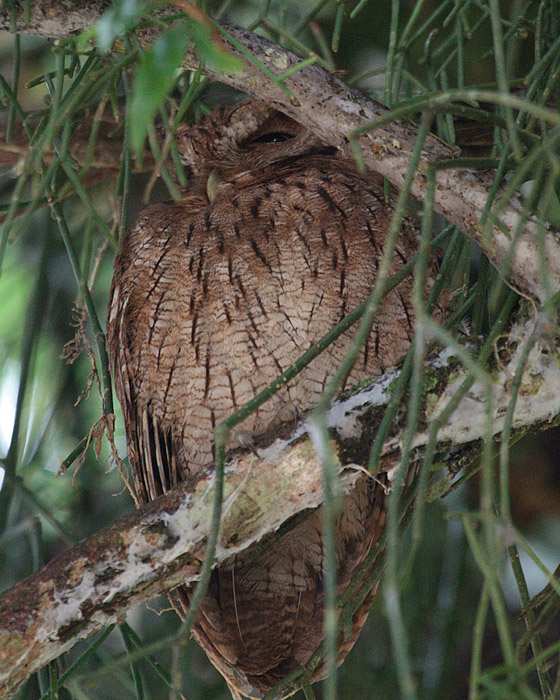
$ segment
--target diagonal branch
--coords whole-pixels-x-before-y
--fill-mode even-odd
[[[278,78],[302,61],[299,57],[251,31],[232,25],[218,25],[232,53],[244,61],[244,70],[230,75],[218,74],[207,68],[202,69],[207,75],[271,104],[302,123],[327,142],[337,146],[349,156],[353,156],[352,139],[355,135],[365,165],[381,174],[397,187],[402,187],[416,136],[415,128],[401,121],[393,121],[363,133],[364,129],[386,114],[387,110],[377,102],[367,97],[318,65],[309,65],[283,80],[283,89],[258,67],[258,62]],[[493,265],[504,270],[520,289],[544,301],[547,295],[540,273],[543,254],[548,273],[549,289],[553,294],[560,289],[560,239],[557,231],[542,232],[534,219],[527,220],[521,200],[515,197],[506,204],[502,203],[494,220],[485,213],[486,201],[493,182],[491,173],[457,168],[438,171],[434,208],[483,248]],[[89,28],[108,3],[95,0],[49,1],[30,1],[28,23],[25,17],[27,3],[16,6],[11,18],[9,9],[0,9],[0,28],[17,30],[48,37],[69,37]],[[421,201],[426,196],[426,168],[445,160],[454,159],[457,153],[434,136],[426,140],[418,170],[411,188],[411,194]],[[199,68],[198,56],[191,49],[185,58],[184,66],[190,69]],[[138,35],[145,45],[154,39],[159,29],[148,29]],[[242,54],[248,51],[256,58],[255,64],[248,62]],[[477,99],[477,92],[473,91],[469,98]]]
[[[8,697],[37,669],[105,626],[112,623],[139,604],[186,581],[197,581],[211,519],[213,478],[210,469],[199,478],[186,483],[51,561],[48,565],[0,596],[0,697]],[[216,557],[217,564],[275,532],[292,517],[321,505],[323,481],[322,469],[304,425],[265,438],[259,460],[238,450],[231,453],[226,476],[224,514]],[[500,435],[511,398],[511,382],[519,363],[525,361],[521,339],[538,333],[527,358],[512,425],[519,434],[534,426],[547,424],[560,417],[560,349],[537,326],[539,319],[519,320],[500,349],[500,357],[509,359],[492,376],[494,414],[492,434]],[[359,478],[370,478],[354,465],[367,463],[369,447],[381,421],[397,371],[392,371],[358,392],[335,401],[327,417],[331,438],[339,459],[344,487],[348,491]],[[449,467],[448,448],[454,447],[454,460],[475,459],[487,430],[486,389],[475,383],[437,435],[438,451]],[[421,431],[414,438],[416,460],[430,440],[430,426],[442,412],[469,374],[447,350],[426,364],[426,386],[432,387],[424,396]],[[383,447],[379,470],[393,474],[401,458],[402,427],[397,427]]]

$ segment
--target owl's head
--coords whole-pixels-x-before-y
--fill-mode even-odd
[[[337,150],[327,146],[297,122],[262,102],[249,100],[240,104],[212,113],[196,126],[179,126],[176,133],[176,138],[183,165],[189,169],[193,175],[199,175],[210,169],[247,168],[256,169],[306,155],[333,153]]]

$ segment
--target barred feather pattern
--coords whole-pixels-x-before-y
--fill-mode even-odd
[[[123,409],[130,462],[140,502],[150,501],[213,462],[213,427],[268,385],[373,290],[396,193],[387,202],[380,177],[359,174],[354,165],[289,118],[251,100],[210,116],[198,126],[180,127],[176,138],[190,181],[179,202],[149,206],[125,236],[115,266],[106,331],[117,393]],[[284,676],[308,660],[323,639],[323,587],[324,549],[320,509],[255,555],[240,556],[215,570],[193,632],[236,696],[260,697]],[[365,476],[347,497],[336,523],[338,594],[342,594],[384,529],[386,514],[384,485]],[[410,280],[405,280],[384,299],[373,328],[346,383],[351,385],[386,371],[405,353],[414,332]],[[331,345],[290,383],[246,420],[242,427],[258,435],[286,415],[287,406],[303,410],[314,406],[350,346],[352,329]],[[419,223],[412,217],[404,218],[392,268],[395,272],[416,252]],[[351,633],[341,636],[338,661],[342,662],[363,627],[373,594],[372,590],[353,616]],[[180,610],[187,610],[192,591],[184,585],[173,596]],[[319,666],[313,678],[325,672]]]

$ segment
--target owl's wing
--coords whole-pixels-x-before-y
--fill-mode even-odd
[[[134,314],[129,313],[130,294],[123,276],[122,266],[117,263],[111,291],[107,325],[107,342],[116,392],[122,407],[130,464],[134,476],[135,490],[140,503],[146,503],[165,493],[179,483],[176,456],[173,449],[170,431],[162,428],[157,416],[150,410],[149,404],[142,407],[138,406],[130,349],[131,335]]]

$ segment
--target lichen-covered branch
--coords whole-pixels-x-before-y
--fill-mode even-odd
[[[204,554],[212,506],[212,474],[210,470],[197,479],[187,483],[51,561],[48,565],[0,596],[0,698],[8,697],[37,669],[141,603],[185,581],[196,582]],[[304,423],[295,429],[284,427],[289,433],[269,436],[259,448],[259,456],[232,451],[227,471],[221,536],[216,553],[217,564],[274,532],[292,516],[320,505],[322,498],[322,471]],[[510,400],[511,383],[523,353],[524,340],[537,333],[526,362],[512,426],[517,432],[548,423],[560,417],[560,349],[547,334],[547,326],[539,327],[540,319],[520,320],[500,346],[500,364],[491,375],[494,410],[492,433],[499,436]],[[398,371],[393,371],[352,395],[337,399],[327,417],[332,443],[339,458],[344,488],[349,490],[359,478],[369,478],[358,465],[366,464],[372,436],[377,430]],[[427,362],[422,428],[413,440],[417,458],[429,438],[429,427],[469,374],[448,350]],[[475,453],[488,427],[484,387],[475,383],[438,434],[438,447],[444,456],[449,446],[467,446]],[[393,474],[400,461],[401,434],[398,427],[385,443],[379,469]]]
[[[352,156],[350,134],[386,114],[386,109],[316,64],[308,66],[284,79],[285,91],[258,67],[257,62],[278,77],[301,61],[299,57],[250,31],[233,25],[222,25],[223,29],[233,42],[229,42],[229,49],[244,61],[244,70],[228,75],[217,74],[205,68],[206,74],[273,105],[301,122],[322,138]],[[521,202],[516,197],[501,207],[499,216],[488,232],[481,223],[492,178],[489,173],[458,168],[438,171],[435,199],[436,209],[484,249],[493,264],[499,268],[507,262],[508,273],[516,286],[544,302],[546,294],[540,272],[540,257],[544,254],[552,294],[560,288],[560,243],[558,232],[548,230],[540,243],[537,223],[533,219],[525,220]],[[51,37],[71,36],[89,27],[107,4],[93,0],[55,1],[48,2],[30,2],[29,22],[25,18],[26,3],[17,6],[11,18],[9,9],[0,9],[0,27]],[[388,123],[358,137],[364,165],[380,173],[398,187],[402,186],[417,134],[412,127],[400,121]],[[426,169],[432,164],[455,157],[454,151],[434,137],[427,137],[419,167],[410,192],[421,201],[426,193]],[[194,51],[185,56],[185,68],[198,68],[198,59]],[[250,64],[236,46],[236,42],[252,54],[257,61]],[[157,34],[155,29],[144,31],[140,39],[147,44]],[[513,254],[511,248],[512,237],[517,239]]]
[[[0,29],[5,29],[11,31],[19,31],[48,38],[72,36],[79,34],[94,23],[105,9],[112,4],[111,0],[32,0],[28,2],[3,2],[0,8]]]
[[[58,557],[0,597],[0,698],[9,697],[29,675],[78,642],[125,615],[128,610],[185,581],[195,582],[198,578],[211,519],[213,499],[213,478],[209,470],[198,479],[184,483],[180,487]],[[319,505],[321,500],[321,470],[308,443],[302,442],[274,458],[266,458],[257,463],[253,455],[237,456],[227,473],[221,538],[216,554],[217,563],[260,539],[266,533],[274,532],[290,515]],[[355,479],[356,474],[350,473],[343,478],[349,487]]]
[[[483,248],[493,265],[499,268],[510,258],[512,237],[518,238],[508,269],[510,276],[518,287],[542,300],[545,294],[539,270],[539,245],[536,221],[523,219],[521,199],[514,198],[502,207],[498,219],[500,226],[493,224],[489,236],[481,224],[488,195],[493,181],[490,173],[459,168],[438,170],[435,197],[435,209]],[[274,105],[306,126],[327,142],[336,146],[352,158],[354,153],[350,138],[352,133],[386,114],[385,108],[316,64],[304,68],[285,80],[284,84],[292,94],[291,98],[253,64],[246,62],[244,72],[227,76],[206,73],[219,80]],[[415,129],[400,120],[381,126],[358,137],[363,164],[386,177],[396,188],[402,188],[417,134]],[[280,76],[302,60],[296,55],[249,31],[235,26],[225,26],[232,38],[247,49],[275,75]],[[432,164],[456,158],[456,152],[434,136],[429,136],[425,142],[419,166],[411,188],[411,194],[421,201],[426,198],[426,169]],[[555,293],[560,287],[560,239],[558,232],[548,231],[543,243],[551,288]],[[186,59],[186,67],[194,68],[198,61],[194,53]],[[241,59],[242,54],[231,44],[229,49]]]

